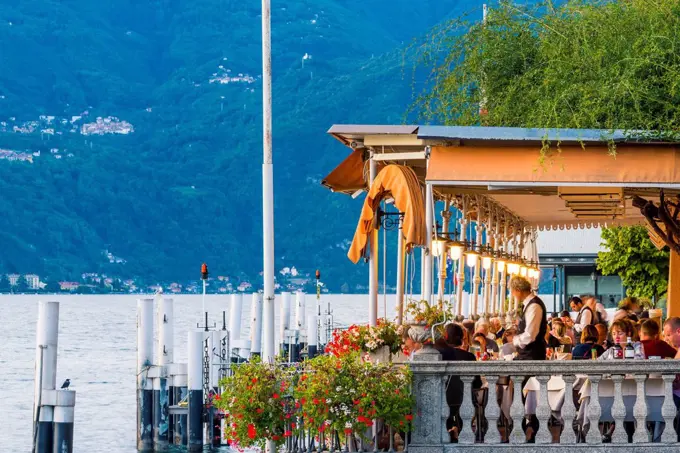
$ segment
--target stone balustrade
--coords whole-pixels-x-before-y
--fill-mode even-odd
[[[427,360],[438,356],[426,354],[410,364],[414,377],[413,389],[416,401],[416,416],[408,450],[412,453],[424,453],[522,451],[568,451],[572,453],[604,451],[649,452],[658,453],[676,451],[680,446],[674,424],[677,411],[673,398],[673,381],[680,372],[680,360],[625,360],[449,362]],[[454,402],[453,419],[446,393],[447,385],[453,384],[463,392],[459,408]],[[532,443],[528,443],[529,436],[522,429],[523,423],[532,426],[537,419],[539,425]],[[528,391],[524,392],[520,383],[526,382]]]

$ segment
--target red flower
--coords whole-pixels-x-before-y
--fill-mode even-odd
[[[361,423],[364,423],[366,420],[367,419],[363,416],[361,415],[357,417],[357,421]]]
[[[251,381],[253,384],[256,383],[257,383],[257,378],[253,378]]]
[[[406,420],[408,421],[412,421],[413,419],[413,415],[411,414],[407,414],[405,417]]]
[[[291,429],[296,429],[296,423],[291,423]]]
[[[276,393],[274,393],[272,397],[274,398],[272,399],[278,399],[279,397],[280,396]]]
[[[345,430],[344,431],[346,435],[348,435],[352,434],[352,429],[350,428],[345,428]]]
[[[354,400],[353,403],[354,405],[358,405],[360,404],[360,400]]]
[[[316,405],[320,404],[319,403],[319,400],[316,398],[313,399],[313,404]]]
[[[255,439],[256,435],[256,429],[255,427],[252,423],[248,425],[248,436],[251,440]]]
[[[300,381],[305,381],[307,379],[307,375],[305,375],[303,374],[300,379],[302,380]]]
[[[263,413],[263,409],[261,408],[257,408],[256,411],[258,414],[262,414]]]
[[[292,436],[292,431],[290,430],[286,430],[284,433],[284,437],[288,437]]]
[[[276,441],[280,440],[280,436],[276,435],[273,435],[272,438],[272,440]]]
[[[301,406],[299,402],[296,402],[295,404],[295,408],[297,409],[301,408],[299,407]]]

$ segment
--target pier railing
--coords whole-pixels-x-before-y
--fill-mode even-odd
[[[564,450],[571,452],[616,451],[655,452],[676,451],[680,446],[674,421],[678,412],[673,397],[673,382],[680,371],[680,360],[621,360],[615,361],[584,360],[580,361],[511,361],[465,362],[419,361],[410,364],[414,376],[413,389],[416,401],[416,415],[408,449],[412,453],[455,452]]]

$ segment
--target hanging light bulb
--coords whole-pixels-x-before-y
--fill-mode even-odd
[[[506,262],[503,258],[499,256],[500,257],[496,258],[496,264],[498,272],[502,272],[505,270]]]
[[[512,260],[507,263],[507,270],[510,275],[518,275],[520,266],[518,262],[514,260]]]
[[[519,275],[526,278],[527,277],[528,267],[523,263],[519,265]]]
[[[434,257],[438,257],[444,255],[446,250],[446,245],[448,240],[442,237],[437,237],[432,240],[431,252]]]
[[[457,261],[461,258],[464,252],[465,248],[464,242],[457,241],[453,241],[448,244],[449,250],[449,254],[452,260]]]
[[[485,256],[482,256],[482,267],[484,270],[488,270],[491,268],[492,264],[492,257],[487,255],[483,255]]]
[[[478,259],[480,255],[479,253],[473,250],[471,250],[466,252],[466,263],[468,267],[474,267],[477,263]]]

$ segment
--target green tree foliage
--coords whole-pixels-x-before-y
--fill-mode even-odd
[[[558,6],[545,2],[519,7],[512,2],[503,2],[490,8],[486,24],[482,25],[479,16],[470,21],[464,18],[450,21],[433,33],[431,42],[420,48],[420,63],[432,68],[429,83],[414,106],[425,119],[445,124],[567,128],[636,129],[672,132],[680,129],[680,34],[680,5],[672,0],[637,0],[599,1],[573,0]],[[481,119],[478,107],[483,100],[488,113]]]
[[[619,275],[627,289],[627,294],[631,296],[652,298],[663,296],[667,290],[669,266],[669,252],[667,248],[659,250],[653,245],[649,239],[646,228],[641,226],[632,227],[616,227],[604,229],[602,233],[603,246],[607,250],[598,254],[597,263],[598,268],[604,275]]]
[[[426,45],[419,47],[419,71],[423,66],[431,69],[429,82],[412,107],[424,120],[451,125],[479,125],[542,128],[598,128],[606,130],[651,131],[655,134],[675,136],[680,129],[680,4],[673,0],[639,0],[597,1],[573,0],[557,6],[550,1],[518,7],[512,2],[503,2],[491,8],[484,26],[479,14],[471,20],[464,18],[450,21],[435,31]],[[603,229],[602,238],[609,251],[600,255],[598,262],[605,274],[619,274],[631,294],[649,297],[665,293],[668,268],[668,252],[655,250],[642,227]],[[541,159],[545,165],[556,150],[548,145],[543,147]],[[486,114],[480,116],[480,104],[486,109]]]

